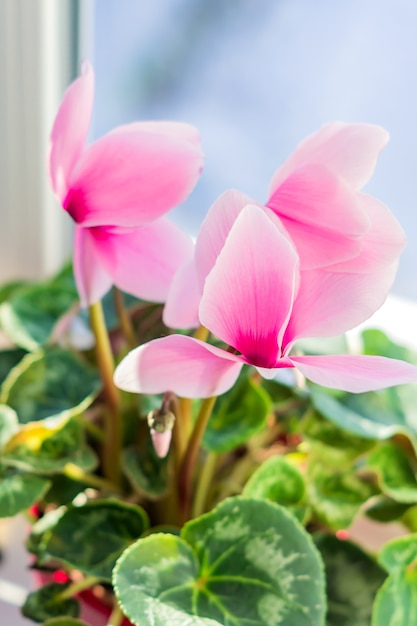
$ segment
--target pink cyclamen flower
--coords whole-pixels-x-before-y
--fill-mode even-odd
[[[303,142],[273,177],[270,194],[264,208],[274,212],[295,244],[303,271],[323,270],[327,272],[354,273],[374,275],[379,273],[385,275],[385,293],[377,296],[375,289],[373,299],[380,306],[386,297],[395,276],[394,267],[405,244],[405,235],[397,220],[383,203],[359,190],[372,175],[378,155],[388,138],[387,132],[380,127],[366,124],[346,124],[335,122],[325,126]],[[226,192],[215,201],[204,220],[196,242],[194,258],[185,263],[175,276],[170,288],[164,313],[165,324],[175,328],[186,328],[198,325],[198,306],[206,277],[213,266],[234,221],[242,209],[249,204],[262,205],[240,192],[231,190]],[[391,283],[386,279],[389,273]]]
[[[82,304],[89,305],[99,300],[113,284],[138,297],[154,301],[164,301],[174,273],[191,254],[192,244],[184,233],[163,216],[169,210],[183,201],[194,187],[202,168],[203,160],[198,132],[194,127],[184,123],[170,122],[139,122],[119,127],[88,146],[86,142],[92,112],[94,93],[94,78],[91,66],[86,63],[80,76],[67,90],[56,117],[51,134],[49,160],[49,170],[52,187],[62,206],[75,221],[74,273]]]
[[[317,306],[307,312],[297,302],[302,282],[299,258],[291,241],[260,207],[248,206],[239,213],[212,268],[206,279],[199,309],[200,320],[211,332],[232,348],[230,352],[183,335],[173,335],[152,341],[130,352],[115,370],[115,384],[124,390],[141,393],[158,393],[169,390],[186,397],[208,397],[221,394],[231,388],[244,364],[255,366],[263,377],[272,378],[280,368],[296,368],[309,380],[325,386],[358,393],[417,380],[417,367],[401,361],[382,357],[351,355],[327,356],[296,356],[291,353],[295,340],[305,335],[305,327],[315,326],[319,331],[327,324],[333,324],[332,317],[340,320],[335,325],[346,323],[346,308],[354,314],[350,301],[362,287],[355,287],[355,279],[361,281],[363,276],[354,273],[346,283],[329,279],[328,284],[315,282],[309,293],[310,304],[323,298],[325,307]],[[331,300],[331,310],[323,316],[323,311]]]

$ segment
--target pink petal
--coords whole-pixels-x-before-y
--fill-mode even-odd
[[[393,386],[417,381],[417,367],[403,361],[384,357],[355,355],[341,355],[339,356],[291,356],[290,359],[307,379],[320,385],[353,393],[361,393]]]
[[[274,192],[266,204],[279,215],[294,221],[299,222],[351,237],[362,235],[369,229],[370,223],[368,218],[357,199],[357,193],[349,187],[341,178],[337,176],[327,167],[313,163],[304,166],[291,173]]]
[[[248,196],[236,190],[228,190],[221,195],[213,204],[210,208],[202,224],[197,238],[195,252],[195,260],[197,275],[201,289],[203,288],[205,279],[213,267],[230,231],[237,217],[245,206],[250,205],[257,205],[257,203]]]
[[[350,124],[339,122],[333,122],[324,126],[301,143],[296,150],[275,174],[271,182],[271,195],[277,188],[293,171],[310,163],[320,164],[326,166],[356,189],[360,189],[372,176],[379,153],[387,143],[389,135],[382,127],[366,124]]]
[[[157,302],[161,302],[166,299],[171,282],[177,270],[191,256],[193,248],[192,243],[188,236],[166,218],[161,218],[153,223],[133,229],[121,228],[106,229],[102,228],[91,228],[102,264],[112,279],[114,284],[124,291],[143,299]]]
[[[354,237],[348,237],[343,234],[329,231],[325,229],[307,224],[298,223],[284,217],[281,217],[282,224],[291,237],[298,252],[300,259],[301,269],[310,270],[318,268],[327,268],[327,266],[354,258],[360,253],[362,245],[360,238]]]
[[[199,324],[198,312],[201,296],[201,291],[197,279],[195,268],[194,258],[192,258],[181,267],[175,275],[171,283],[168,293],[163,313],[163,319],[164,323],[167,327],[179,329],[196,328]]]
[[[212,270],[206,280],[204,291],[200,306],[200,322],[224,341],[242,353],[246,361],[256,366],[269,368],[275,365],[279,356],[278,344],[290,314],[298,277],[298,258],[291,243],[275,226],[263,210],[255,206],[248,206],[241,212],[232,228]]]
[[[121,362],[116,369],[114,379],[117,386],[127,391],[138,393],[152,394],[172,391],[180,396],[194,398],[204,398],[222,394],[233,386],[238,376],[242,366],[242,360],[238,357],[218,348],[186,336],[180,335],[172,335],[164,338],[154,340],[131,351]]]
[[[54,122],[50,138],[49,153],[49,171],[52,187],[62,204],[67,193],[71,173],[84,148],[90,123],[93,105],[94,91],[94,77],[92,68],[87,62],[82,65],[82,75],[70,85],[66,92]]]
[[[71,188],[65,200],[65,207],[76,222],[88,226],[124,226],[129,227],[142,225],[159,217],[184,200],[194,187],[202,168],[203,160],[201,150],[188,140],[178,137],[176,133],[169,134],[136,130],[133,123],[130,133],[126,128],[121,132],[113,132],[93,143],[84,153],[73,173],[70,182]]]
[[[88,229],[76,226],[74,240],[74,271],[75,279],[80,299],[81,306],[86,307],[99,301],[111,287],[112,283],[112,279],[104,267],[102,263],[100,254],[97,248],[95,238]]]
[[[176,137],[193,145],[199,150],[201,147],[201,142],[200,135],[196,127],[188,123],[172,121],[140,121],[129,124],[120,126],[113,130],[112,134],[127,132],[129,133],[133,130],[141,132],[156,133],[174,137]]]
[[[339,273],[317,270],[301,272],[300,288],[293,306],[292,315],[285,334],[284,345],[290,344],[296,339],[304,337],[329,337],[344,333],[368,319],[385,301],[393,282],[396,273],[397,263],[370,274]]]
[[[332,265],[331,271],[364,272],[368,273],[380,270],[384,266],[393,264],[398,258],[406,243],[406,237],[402,228],[396,219],[385,205],[376,199],[363,193],[358,193],[358,199],[368,216],[371,224],[370,228],[361,238],[361,251],[357,256],[347,261]]]

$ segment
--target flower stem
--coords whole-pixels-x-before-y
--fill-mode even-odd
[[[64,467],[63,472],[65,475],[73,480],[84,482],[88,485],[98,490],[116,493],[120,493],[120,489],[119,486],[112,482],[94,474],[88,474],[78,466],[72,463],[67,463]]]
[[[71,598],[81,592],[94,586],[100,582],[99,578],[92,576],[88,576],[74,583],[73,583],[58,595],[58,600],[63,600]]]
[[[115,600],[114,607],[107,623],[106,626],[120,626],[122,622],[123,618],[123,614],[118,604],[116,598]]]
[[[103,456],[102,460],[104,473],[108,479],[117,483],[119,482],[120,474],[120,457],[122,433],[121,431],[120,404],[119,393],[113,382],[114,366],[114,361],[108,333],[106,328],[103,310],[101,302],[90,305],[89,311],[91,327],[95,336],[97,360],[103,385],[103,389],[108,409],[105,424],[105,439],[103,447]]]
[[[195,518],[201,515],[205,512],[211,485],[213,481],[213,476],[216,470],[219,458],[218,453],[210,452],[205,459],[199,479],[193,504],[192,511],[192,518]]]
[[[113,287],[113,293],[115,306],[121,329],[124,336],[128,345],[129,349],[136,347],[137,343],[134,330],[128,313],[125,305],[122,292],[116,287]]]
[[[183,523],[189,518],[189,512],[191,496],[191,486],[193,470],[196,462],[200,446],[207,424],[212,412],[216,400],[215,396],[204,400],[202,404],[190,438],[180,467],[178,484],[179,496],[179,503]]]
[[[192,400],[189,398],[180,398],[179,401],[180,406],[181,422],[181,427],[184,433],[186,438],[188,439],[191,430],[192,410]],[[194,331],[193,337],[201,341],[206,341],[208,337],[209,333],[208,329],[201,325]]]

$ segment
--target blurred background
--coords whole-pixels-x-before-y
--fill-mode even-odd
[[[417,301],[417,218],[416,203],[417,153],[417,3],[413,0],[222,0],[34,0],[0,0],[0,280],[41,277],[56,271],[71,254],[71,224],[50,193],[45,168],[48,134],[66,86],[79,72],[81,59],[90,58],[96,71],[96,96],[91,140],[117,125],[138,119],[177,119],[194,123],[200,129],[207,163],[200,181],[187,203],[173,212],[172,218],[194,235],[209,206],[222,191],[234,186],[260,201],[266,200],[270,177],[303,138],[330,120],[381,124],[391,133],[391,141],[380,158],[375,175],[366,189],[389,206],[407,232],[409,243],[403,256],[393,292],[399,297]],[[0,569],[0,578],[27,585],[17,568],[15,551]],[[410,308],[405,325],[404,299],[394,300],[402,306],[389,311],[392,326],[400,315],[402,328],[415,328],[415,308]],[[0,604],[1,619],[16,626],[21,623],[17,613],[8,614],[6,604]],[[12,598],[10,587],[2,592]],[[407,338],[416,340],[415,329]]]
[[[50,127],[65,88],[78,73],[82,58],[90,58],[96,71],[96,96],[91,140],[117,125],[138,119],[177,119],[192,122],[200,128],[207,162],[199,184],[187,203],[173,212],[173,219],[194,234],[209,206],[222,191],[235,186],[260,201],[266,200],[270,176],[303,138],[331,120],[382,124],[391,134],[391,141],[381,156],[374,177],[366,189],[388,205],[404,226],[409,238],[395,286],[395,293],[417,300],[417,234],[415,188],[417,177],[417,3],[413,0],[354,0],[335,2],[331,0],[161,0],[150,2],[103,0],[2,0],[0,7],[0,76],[2,87],[0,105],[0,202],[3,225],[0,242],[0,278],[40,275],[54,271],[71,252],[71,225],[52,197],[45,173],[46,148]]]

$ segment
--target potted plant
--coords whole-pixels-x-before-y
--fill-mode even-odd
[[[198,132],[186,123],[144,122],[120,127],[89,146],[85,146],[93,100],[93,71],[87,64],[65,95],[52,131],[49,164],[51,184],[61,204],[75,222],[74,264],[43,283],[10,283],[0,291],[0,325],[11,346],[1,352],[0,515],[6,518],[24,511],[32,525],[26,542],[38,584],[23,606],[24,615],[47,626],[123,625],[150,626],[337,626],[410,626],[416,591],[417,519],[415,384],[417,377],[416,356],[376,330],[362,333],[363,354],[350,354],[343,334],[369,317],[386,300],[405,241],[402,229],[384,204],[361,192],[388,137],[384,130],[372,125],[331,123],[304,141],[274,176],[266,205],[238,191],[226,191],[210,208],[194,244],[163,215],[191,192],[203,165]],[[373,553],[352,539],[349,528],[359,515],[382,523],[399,519],[405,532]]]

